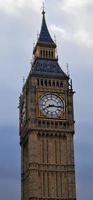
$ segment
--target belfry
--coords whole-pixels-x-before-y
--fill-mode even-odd
[[[74,159],[74,120],[73,97],[74,92],[72,86],[72,82],[67,74],[63,71],[58,62],[58,58],[56,54],[56,49],[57,45],[52,39],[47,27],[45,17],[45,12],[43,9],[42,16],[43,14],[41,30],[36,44],[33,51],[33,61],[31,65],[31,69],[22,90],[22,94],[20,96],[19,108],[20,114],[20,134],[21,156],[21,200],[76,200],[75,170]]]

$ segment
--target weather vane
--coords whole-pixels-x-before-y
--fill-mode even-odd
[[[42,14],[45,14],[45,0],[42,4],[42,9],[41,7],[42,11]]]

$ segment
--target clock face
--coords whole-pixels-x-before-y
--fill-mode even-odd
[[[44,115],[48,116],[49,117],[57,117],[61,115],[64,111],[64,103],[61,98],[56,95],[52,94],[48,94],[44,96],[40,99],[39,105],[40,109]]]

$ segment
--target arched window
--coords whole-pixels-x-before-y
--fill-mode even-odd
[[[51,86],[51,80],[49,80],[49,86]]]
[[[56,87],[55,86],[55,81],[53,81],[52,86]]]
[[[47,80],[45,80],[45,86],[47,86]]]
[[[48,52],[46,50],[46,59],[48,56]]]
[[[39,79],[37,79],[37,84],[39,87]]]
[[[63,87],[63,82],[60,82],[60,87]]]
[[[43,127],[45,125],[45,121],[42,121]]]
[[[53,58],[53,51],[51,51],[51,58]]]
[[[41,126],[41,121],[38,121],[38,125]]]
[[[49,59],[50,57],[50,50],[49,52]]]
[[[59,81],[57,81],[56,84],[57,87],[59,87]]]
[[[41,86],[43,86],[43,80],[41,80]]]
[[[43,56],[45,59],[45,50],[43,50]]]
[[[66,123],[64,121],[63,126],[65,129],[66,127]]]
[[[54,124],[53,120],[52,122],[51,120],[51,126],[55,125]]]
[[[62,122],[59,122],[59,126],[62,126]]]
[[[58,126],[58,122],[55,122],[55,128],[59,127]]]
[[[51,126],[50,125],[50,122],[47,122],[47,127]]]
[[[42,57],[42,49],[40,52],[40,56]]]

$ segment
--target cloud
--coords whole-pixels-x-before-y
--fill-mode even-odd
[[[80,0],[76,1],[78,0],[64,0],[63,2],[62,0],[61,8],[62,10],[68,13],[70,13],[74,14],[78,12],[78,10],[84,9],[85,7],[91,4],[93,5],[93,4],[92,0],[82,0],[84,1]]]
[[[73,42],[79,45],[82,45],[86,47],[93,48],[93,38],[91,38],[91,36],[89,32],[86,31],[88,30],[80,29],[72,31],[71,29],[68,33],[68,30],[62,28],[58,26],[52,24],[50,27],[51,31],[56,33],[57,37],[63,39],[65,41]]]
[[[63,38],[65,40],[70,40],[70,35],[67,34],[66,30],[62,28],[55,25],[51,24],[50,28],[52,32],[57,34],[61,36],[61,38]]]
[[[74,34],[74,38],[76,42],[77,41],[80,45],[82,44],[87,47],[92,47],[93,49],[93,38],[90,37],[92,36],[88,34],[90,33],[84,30],[79,30]]]
[[[40,9],[42,5],[42,0],[15,0],[17,1],[13,0],[3,0],[5,1],[1,0],[0,1],[0,9],[7,13],[12,14],[14,14],[20,11],[21,10],[26,9],[24,8],[29,8],[35,10],[33,11],[39,12]]]
[[[16,11],[14,10],[17,10],[23,8],[24,6],[25,1],[23,0],[16,0],[18,1],[12,0],[3,0],[5,1],[1,0],[0,1],[0,9],[8,13],[12,13]]]
[[[62,19],[65,15],[65,23],[62,28],[59,24],[61,30],[62,29],[66,29],[64,30],[65,34],[65,40],[69,38],[69,40],[73,42],[82,46],[88,47],[89,48],[93,48],[93,22],[92,24],[93,18],[93,1],[91,0],[62,0],[59,3],[59,8],[61,17]],[[60,32],[59,27],[56,27],[56,31],[59,32]],[[64,39],[64,35],[63,33],[63,37]],[[61,19],[60,21],[59,23],[61,22]]]
[[[90,48],[93,48],[93,23],[92,25],[93,13],[92,11],[93,7],[93,1],[91,0],[67,0],[60,0],[62,1],[58,2],[59,8],[61,12],[60,13],[61,16],[63,17],[64,12],[66,15],[66,25],[63,26],[63,27],[53,24],[51,26],[51,30],[53,31],[59,36],[66,41],[72,41],[77,44]],[[6,13],[8,14],[15,15],[19,14],[23,15],[23,10],[25,14],[26,13],[29,12],[29,11],[33,13],[33,16],[36,13],[40,13],[40,10],[42,6],[42,0],[4,0],[0,0],[0,9]],[[60,19],[60,21],[59,24],[61,21]]]

